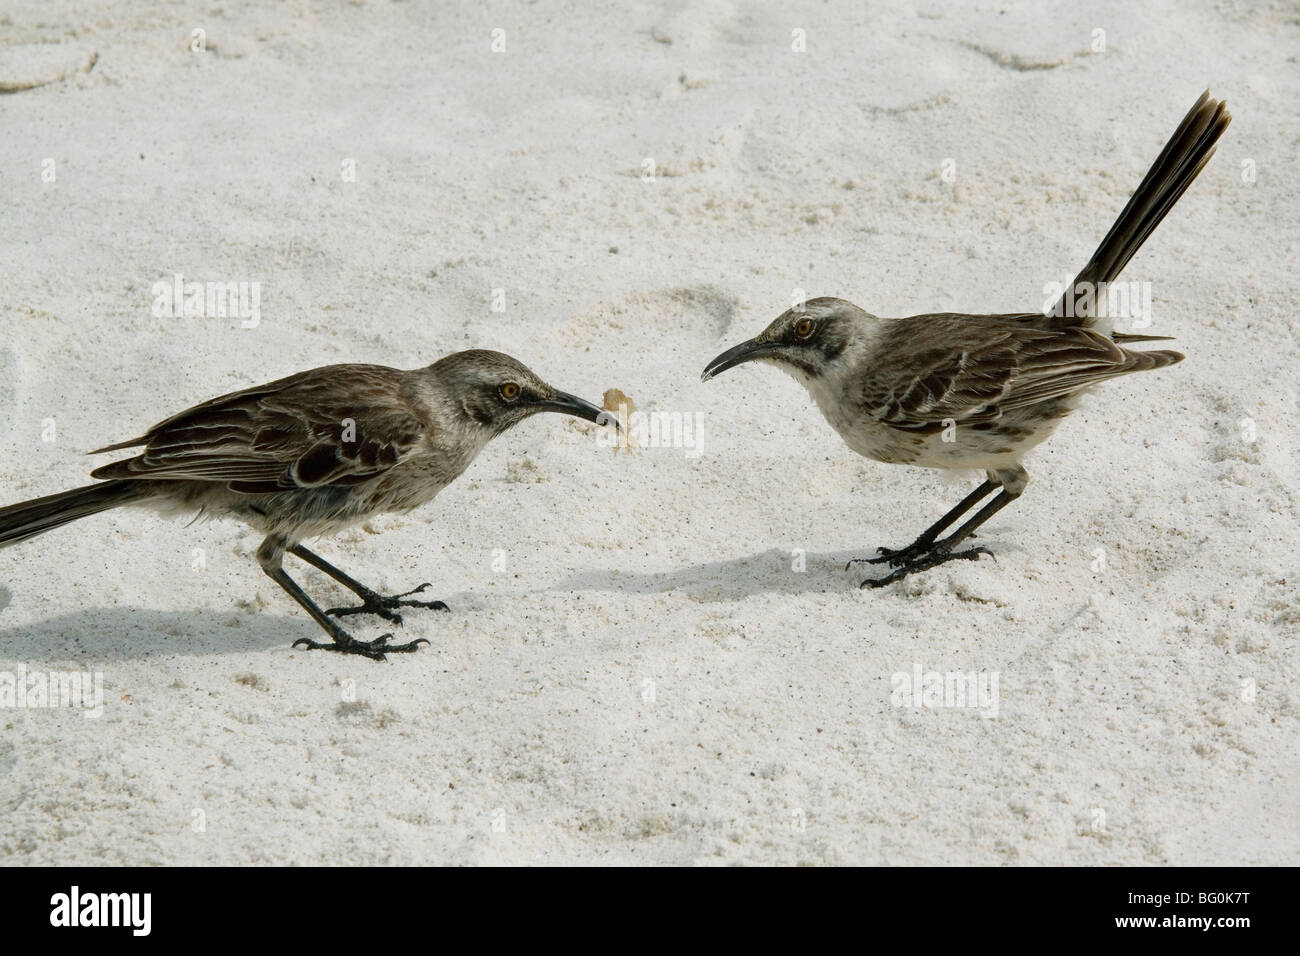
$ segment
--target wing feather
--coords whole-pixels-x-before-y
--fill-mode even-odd
[[[892,345],[889,360],[870,370],[860,397],[867,414],[894,428],[926,432],[937,430],[948,420],[970,425],[996,421],[1007,410],[1025,407],[1069,394],[1114,377],[1180,361],[1180,353],[1164,351],[1136,352],[1127,350],[1102,333],[1079,327],[1056,331],[1046,327],[1041,314],[971,315],[941,313],[894,320],[884,336]]]
[[[210,400],[157,424],[141,437],[99,450],[110,451],[143,445],[143,451],[133,458],[103,466],[91,473],[95,478],[140,478],[224,482],[233,490],[245,493],[269,493],[288,489],[357,484],[372,479],[403,461],[424,438],[429,424],[404,397],[404,372],[379,366],[345,365],[320,368]]]

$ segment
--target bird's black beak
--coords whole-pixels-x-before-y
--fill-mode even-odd
[[[701,381],[707,381],[724,371],[742,363],[771,356],[779,350],[779,345],[775,343],[760,342],[751,339],[725,351],[708,363],[701,376]]]
[[[534,405],[535,410],[564,413],[590,421],[602,426],[610,424],[621,430],[621,426],[616,416],[604,409],[598,407],[574,395],[557,390],[551,399],[537,401]]]

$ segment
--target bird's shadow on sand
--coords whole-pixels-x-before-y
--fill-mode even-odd
[[[92,608],[62,614],[9,627],[5,613],[0,611],[0,656],[22,660],[59,659],[131,659],[167,655],[205,655],[257,651],[276,646],[288,647],[298,637],[315,637],[311,620],[297,622],[278,615],[258,614],[236,614],[220,611],[165,611],[125,608]]]
[[[23,660],[71,658],[137,659],[153,656],[235,654],[278,649],[288,651],[298,638],[321,640],[326,638],[310,618],[283,614],[220,610],[164,611],[136,608],[85,609],[13,627],[6,620],[7,593],[0,587],[0,656]],[[846,570],[849,559],[875,556],[875,548],[828,552],[798,552],[775,548],[751,555],[654,572],[599,570],[583,571],[539,590],[546,592],[583,591],[644,595],[678,592],[699,603],[734,601],[763,593],[804,594],[853,592],[864,579],[881,577],[891,570],[884,564],[857,564]],[[370,640],[388,631],[397,639],[436,638],[442,613],[412,609],[404,611],[405,626],[389,625],[377,618],[347,618],[343,622],[360,640]],[[469,593],[447,596],[453,609],[474,607],[477,603]]]
[[[600,591],[646,595],[659,593],[680,592],[691,600],[703,603],[732,601],[764,593],[791,594],[840,593],[857,590],[864,580],[882,578],[893,570],[887,563],[857,563],[847,570],[845,566],[850,560],[877,557],[875,545],[852,550],[828,552],[801,552],[777,548],[728,560],[702,563],[660,572],[633,572],[613,570],[593,570],[573,575],[547,590]],[[1011,553],[1021,550],[1012,543],[999,538],[990,538],[986,544],[996,554]],[[978,560],[981,565],[993,562],[994,557],[983,554]],[[982,544],[975,535],[968,545]]]
[[[4,610],[0,608],[0,657],[25,661],[75,659],[127,660],[150,657],[237,654],[274,650],[290,651],[292,643],[302,637],[323,642],[329,639],[311,619],[287,614],[213,610],[169,611],[123,608],[86,609],[14,626],[8,624]],[[412,609],[404,613],[404,626],[396,626],[375,618],[345,618],[343,623],[359,640],[369,640],[390,631],[398,641],[424,637],[435,641],[444,612]]]
[[[856,564],[846,571],[845,565],[850,559],[876,556],[873,547],[850,551],[801,553],[779,548],[728,560],[703,563],[666,571],[645,573],[639,572],[596,570],[576,574],[555,585],[555,590],[600,591],[645,594],[679,592],[697,602],[732,601],[763,593],[803,594],[808,593],[840,593],[857,588],[864,579],[881,577],[891,570],[886,564]]]

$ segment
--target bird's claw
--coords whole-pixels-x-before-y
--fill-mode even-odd
[[[388,653],[414,653],[421,644],[430,644],[426,638],[419,638],[401,645],[391,645],[387,642],[392,638],[393,634],[385,634],[368,643],[350,638],[328,642],[321,642],[302,637],[292,644],[292,648],[302,647],[309,650],[323,650],[346,654],[363,656],[376,661],[385,661]]]
[[[900,549],[893,549],[882,546],[877,548],[877,556],[868,558],[859,558],[851,559],[845,566],[846,571],[850,569],[852,565],[862,563],[876,564],[888,562],[892,566],[899,566],[923,555],[930,553],[934,545],[934,541],[919,541]]]
[[[402,616],[392,609],[398,607],[418,607],[435,610],[449,611],[448,604],[439,600],[431,601],[403,600],[412,594],[420,593],[433,585],[427,582],[409,591],[395,595],[368,594],[364,598],[362,604],[350,607],[338,607],[325,610],[326,615],[341,617],[358,614],[373,614],[399,626],[403,623]]]
[[[407,597],[412,594],[420,593],[433,585],[429,582],[425,582],[407,592],[392,597],[399,598]],[[441,604],[442,602],[436,602],[431,603]]]
[[[873,562],[881,560],[889,560],[891,565],[898,564],[895,570],[882,578],[865,580],[860,584],[860,588],[879,588],[899,580],[913,573],[931,569],[952,560],[978,560],[979,556],[985,554],[996,559],[995,555],[987,547],[979,546],[959,551],[955,551],[941,546],[937,546],[918,556],[897,563],[887,555],[878,559],[866,559]]]

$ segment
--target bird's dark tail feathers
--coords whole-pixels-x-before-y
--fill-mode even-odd
[[[147,483],[134,479],[118,479],[86,486],[0,508],[0,548],[5,547],[92,514],[147,498],[152,494]]]
[[[1086,288],[1096,289],[1097,285],[1114,281],[1213,155],[1216,144],[1231,120],[1224,102],[1211,99],[1207,89],[1184,118],[1085,267],[1076,277],[1075,302]],[[1087,317],[1072,315],[1072,310],[1059,307],[1054,313],[1061,328],[1087,323]],[[1062,307],[1070,296],[1068,289]]]

